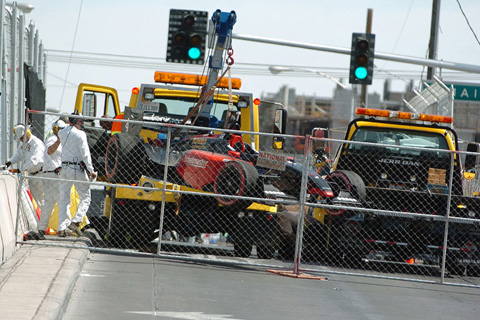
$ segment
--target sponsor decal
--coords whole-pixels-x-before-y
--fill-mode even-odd
[[[202,159],[196,158],[189,154],[186,154],[184,158],[184,162],[189,165],[196,167],[202,168],[206,168],[208,161],[204,159]]]
[[[395,159],[381,158],[383,159],[379,159],[380,164],[381,163],[388,164],[400,165],[409,166],[414,166],[419,167],[421,162],[404,159]]]
[[[258,166],[267,168],[281,171],[285,171],[286,164],[287,160],[286,156],[273,153],[263,152],[259,152],[259,154],[256,165]]]
[[[207,138],[194,138],[192,142],[192,148],[195,149],[206,149]]]

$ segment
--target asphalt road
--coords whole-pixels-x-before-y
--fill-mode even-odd
[[[480,289],[450,286],[330,274],[327,281],[290,278],[266,272],[264,268],[240,267],[184,261],[178,261],[149,257],[140,257],[91,253],[82,270],[64,317],[71,320],[90,319],[227,319],[231,320],[284,319],[420,319],[480,319]]]

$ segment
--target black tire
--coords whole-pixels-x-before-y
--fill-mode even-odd
[[[361,177],[356,173],[351,171],[343,170],[338,170],[340,171],[335,171],[330,174],[324,179],[329,183],[336,198],[343,191],[348,192],[350,195],[361,203],[365,203],[366,194],[366,190],[365,185]],[[346,210],[342,209],[326,209],[327,213],[334,216],[342,214]]]
[[[254,166],[249,163],[242,161],[230,161],[225,164],[216,178],[214,185],[214,193],[222,195],[247,196],[254,196],[258,179],[258,173]],[[217,197],[217,200],[221,205],[239,210],[243,210],[250,206],[254,201],[235,198]]]
[[[146,160],[146,155],[142,140],[139,136],[123,133],[117,133],[111,137],[108,143],[105,154],[105,170],[106,176],[109,182],[114,183],[134,184],[138,182],[143,172]]]

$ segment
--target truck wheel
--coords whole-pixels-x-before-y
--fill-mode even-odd
[[[258,178],[258,173],[254,166],[246,162],[240,161],[232,161],[226,163],[216,178],[214,185],[214,192],[221,195],[250,196],[255,192]],[[240,210],[244,210],[251,205],[252,201],[235,198],[217,197],[217,201],[224,206]]]
[[[105,159],[105,170],[108,181],[112,183],[121,183],[130,184],[137,183],[141,177],[143,168],[145,164],[146,155],[141,138],[135,135],[124,133],[117,133],[111,137],[106,148]]]
[[[340,171],[335,171],[329,174],[325,179],[330,185],[336,198],[343,191],[348,193],[354,198],[363,204],[365,202],[366,194],[366,190],[365,185],[361,177],[356,173],[351,171],[343,170],[338,170]],[[326,209],[327,213],[334,216],[342,214],[346,209]]]
[[[260,259],[269,259],[273,258],[275,252],[275,248],[271,245],[267,244],[268,245],[257,245],[257,257]]]

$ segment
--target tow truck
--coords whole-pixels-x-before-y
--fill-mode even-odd
[[[268,128],[279,134],[285,133],[286,112],[280,104],[262,102],[250,93],[240,92],[241,80],[237,78],[217,77],[219,66],[210,66],[210,76],[179,73],[155,72],[155,84],[143,84],[133,89],[128,107],[122,112],[119,107],[117,91],[113,88],[88,84],[79,84],[75,110],[85,116],[110,116],[124,121],[114,121],[110,129],[105,123],[90,121],[85,127],[92,152],[94,165],[102,174],[100,179],[117,185],[106,189],[104,216],[109,220],[108,236],[114,246],[139,248],[170,230],[188,240],[200,233],[227,233],[232,242],[236,256],[249,257],[255,244],[258,258],[270,258],[274,255],[277,236],[277,206],[272,202],[267,185],[274,189],[273,193],[278,194],[265,167],[256,166],[260,147],[259,135],[252,134]],[[286,172],[296,171],[295,179],[289,179],[285,192],[298,192],[294,185],[301,180],[301,169],[291,159],[285,162]],[[311,191],[317,194],[329,186],[324,181],[316,177],[311,179]],[[281,139],[274,139],[271,149],[281,149],[283,145]],[[223,48],[216,46],[216,51],[212,61],[218,61]],[[256,201],[237,198],[242,196],[260,198]],[[125,120],[144,120],[143,126]],[[234,129],[240,132],[223,132],[218,129]],[[260,113],[269,114],[260,123]],[[174,129],[171,125],[183,125]],[[166,201],[162,210],[162,200]],[[219,196],[207,196],[214,193]]]
[[[442,266],[446,217],[449,210],[448,247],[446,251],[446,268],[453,273],[463,273],[466,267],[480,267],[479,247],[480,243],[480,230],[478,220],[480,213],[480,199],[474,189],[465,187],[472,183],[478,183],[475,177],[478,164],[479,143],[468,143],[466,150],[470,152],[463,157],[453,151],[459,151],[459,140],[452,126],[453,117],[397,111],[363,108],[357,108],[358,118],[351,121],[347,128],[344,140],[358,143],[342,143],[336,152],[331,171],[325,178],[330,184],[334,193],[333,204],[337,198],[354,199],[349,209],[328,208],[316,211],[314,223],[306,228],[305,258],[327,258],[335,261],[374,264],[383,263],[437,268]]]

